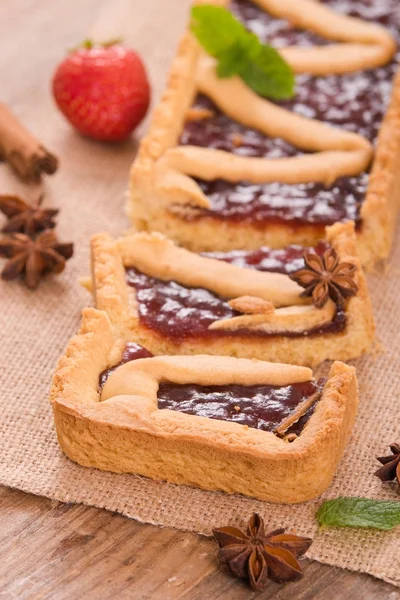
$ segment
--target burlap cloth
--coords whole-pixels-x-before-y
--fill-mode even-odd
[[[254,510],[264,515],[270,527],[283,526],[315,538],[308,556],[321,562],[371,574],[400,587],[400,529],[385,533],[351,529],[319,531],[314,515],[322,499],[295,506],[273,505],[238,496],[204,492],[194,488],[151,481],[141,477],[118,475],[79,467],[63,456],[57,443],[48,396],[50,381],[56,361],[79,323],[81,309],[89,302],[88,295],[78,286],[77,277],[88,272],[88,239],[91,234],[103,230],[116,234],[128,226],[123,210],[128,168],[135,148],[129,144],[121,148],[104,147],[81,139],[68,129],[53,108],[45,88],[38,101],[23,110],[25,120],[62,159],[60,173],[46,183],[48,202],[62,206],[59,231],[62,238],[75,241],[76,254],[63,275],[43,283],[38,291],[32,293],[17,283],[0,283],[1,305],[1,356],[0,483],[29,492],[66,502],[82,503],[116,511],[140,521],[208,534],[213,526],[243,522]],[[372,474],[377,466],[375,456],[386,452],[389,442],[400,439],[399,412],[400,330],[398,324],[400,308],[400,243],[395,247],[388,274],[371,276],[369,280],[378,326],[378,334],[386,352],[356,360],[361,390],[361,404],[354,432],[334,481],[324,498],[332,498],[344,495],[396,500],[400,497],[394,486],[383,486]],[[149,67],[156,99],[163,87],[166,69],[184,21],[184,8],[181,3],[158,0],[136,0],[129,8],[135,15],[126,27],[125,2],[117,2],[118,28],[123,22],[129,39],[145,56]],[[16,191],[21,188],[3,165],[0,170],[0,182],[3,190]],[[110,26],[112,12],[101,16],[102,33]],[[64,38],[54,56],[67,44]],[[50,73],[53,65],[49,63],[46,67]]]

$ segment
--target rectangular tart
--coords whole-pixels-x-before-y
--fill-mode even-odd
[[[354,358],[369,350],[374,340],[375,328],[367,285],[357,255],[353,222],[327,228],[326,239],[310,252],[322,255],[331,247],[336,253],[339,262],[355,266],[354,282],[359,290],[340,307],[329,299],[323,308],[318,308],[300,294],[305,291],[287,275],[304,267],[304,247],[293,245],[279,251],[264,247],[254,251],[197,254],[178,246],[160,234],[140,232],[115,240],[105,233],[92,237],[92,284],[96,307],[107,312],[112,324],[125,338],[137,341],[156,354],[206,354],[226,355],[313,366],[327,359],[344,360]]]
[[[327,379],[315,381],[309,368],[253,360],[203,355],[189,356],[154,356],[138,344],[128,343],[117,335],[105,312],[89,308],[84,310],[80,332],[72,339],[58,365],[53,380],[51,398],[59,443],[67,456],[81,465],[121,473],[132,473],[172,483],[194,485],[203,489],[245,494],[262,500],[285,503],[298,503],[318,496],[330,485],[355,420],[358,402],[357,381],[354,368],[339,362],[334,362]]]
[[[326,0],[322,3],[305,0],[210,0],[209,4],[228,6],[247,28],[279,49],[297,74],[297,90],[293,100],[274,102],[259,98],[237,77],[221,80],[216,77],[214,64],[189,31],[184,35],[171,69],[165,93],[155,110],[147,136],[143,139],[131,171],[129,211],[134,226],[141,230],[158,231],[194,251],[253,249],[266,245],[276,248],[291,244],[314,245],[323,237],[325,226],[349,220],[356,222],[359,253],[363,266],[370,267],[388,257],[393,237],[400,196],[400,75],[396,75],[395,53],[399,39],[400,17],[397,4],[391,0]]]

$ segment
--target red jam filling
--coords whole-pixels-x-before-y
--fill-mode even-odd
[[[233,310],[226,301],[209,290],[201,288],[188,288],[174,281],[163,281],[146,275],[134,268],[127,268],[126,273],[126,280],[129,286],[135,287],[139,318],[142,325],[162,336],[178,342],[190,339],[241,336],[271,337],[279,335],[245,330],[245,329],[232,332],[210,330],[209,325],[217,320],[240,315]],[[295,245],[282,249],[263,248],[253,251],[240,251],[205,253],[206,256],[226,261],[237,266],[289,274],[304,267],[303,255],[305,247]],[[320,327],[300,333],[282,333],[286,337],[299,337],[342,332],[346,327],[346,318],[343,311],[338,311],[333,321]],[[321,243],[314,250],[321,255],[327,248],[327,243]]]
[[[363,173],[358,176],[341,178],[328,188],[318,183],[287,185],[278,183],[254,184],[247,182],[231,183],[223,180],[207,181],[198,181],[211,203],[211,209],[194,211],[180,217],[192,221],[205,217],[228,220],[235,222],[249,221],[257,227],[263,227],[267,223],[286,223],[298,227],[309,225],[322,227],[338,221],[354,220],[360,227],[360,211],[368,183],[368,173]],[[277,102],[280,106],[304,116],[316,119],[350,131],[356,132],[375,142],[390,96],[392,82],[398,64],[394,61],[388,65],[380,68],[341,75],[318,77],[303,75],[297,76],[296,96],[291,100]],[[186,122],[179,144],[216,148],[244,156],[276,158],[293,156],[303,153],[283,140],[267,137],[255,130],[246,128],[225,115],[203,94],[196,98],[194,106],[212,109],[216,115],[208,119]],[[248,0],[232,0],[231,9],[240,20],[263,41],[271,43],[276,47],[291,45],[309,46],[326,44],[328,42],[309,32],[292,28],[286,21],[274,18]],[[400,13],[397,0],[323,0],[336,11],[384,25],[399,39]],[[238,146],[238,136],[242,140]]]
[[[325,380],[321,378],[318,382],[312,381],[284,386],[258,385],[249,386],[235,385],[211,386],[201,386],[193,384],[181,385],[165,382],[161,383],[158,392],[158,408],[163,409],[168,409],[204,417],[234,422],[265,431],[272,431],[285,419],[292,413],[301,402],[323,387]],[[136,359],[149,357],[153,355],[138,344],[128,343],[120,363],[102,372],[99,378],[99,389],[101,390],[110,374],[121,365]],[[314,411],[315,404],[286,432],[299,435]]]

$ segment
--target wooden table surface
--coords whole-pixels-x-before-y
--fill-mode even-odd
[[[265,592],[254,595],[247,585],[220,571],[216,557],[216,544],[207,538],[149,525],[144,525],[111,512],[77,505],[68,505],[0,487],[0,599],[24,598],[31,600],[50,598],[57,600],[101,600],[123,598],[161,600],[195,600],[218,599],[241,600],[253,598],[263,599],[344,600],[399,600],[400,594],[397,588],[368,576],[357,574],[304,560],[305,577],[299,582],[282,586],[271,583]]]
[[[283,587],[272,583],[263,594],[254,595],[246,585],[220,572],[216,558],[216,546],[213,541],[194,535],[137,523],[121,516],[97,509],[74,505],[68,505],[0,487],[0,599],[18,598],[91,599],[125,598],[165,600],[183,598],[191,599],[222,598],[236,600],[252,598],[278,598],[375,600],[400,598],[400,593],[396,588],[367,576],[355,574],[305,560],[305,576],[302,581]],[[17,105],[19,114],[29,113],[29,106],[34,106],[39,77],[43,85],[64,48],[73,46],[101,23],[107,27],[115,14],[126,15],[127,9],[134,10],[135,0],[14,0],[8,3],[4,0],[0,5],[0,16],[2,83],[2,99],[12,106]],[[125,179],[120,185],[122,191],[126,185]],[[130,21],[124,17],[125,25]]]

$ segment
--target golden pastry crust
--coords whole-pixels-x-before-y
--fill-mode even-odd
[[[241,315],[215,321],[210,325],[209,329],[214,331],[218,330],[233,331],[244,329],[255,331],[273,333],[278,332],[284,334],[284,332],[290,333],[295,332],[299,333],[317,328],[330,323],[334,319],[336,312],[336,306],[333,301],[329,300],[320,310],[313,305],[303,306],[296,305],[274,310],[268,313],[248,314]]]
[[[167,149],[157,162],[156,169],[159,182],[176,173],[184,175],[209,181],[220,178],[233,182],[245,180],[255,183],[279,182],[288,184],[305,183],[313,181],[331,185],[338,177],[357,175],[368,168],[373,156],[373,149],[371,143],[361,135],[340,129],[315,119],[308,118],[281,107],[257,95],[238,76],[220,80],[216,73],[216,61],[201,51],[196,63],[196,89],[213,100],[222,112],[233,119],[250,128],[256,128],[264,134],[273,138],[282,138],[296,147],[313,153],[279,159],[248,157],[212,148],[185,145]],[[196,205],[197,198],[188,196],[186,204]],[[200,205],[212,206],[204,196]],[[202,193],[198,186],[197,195]]]
[[[356,70],[376,67],[386,63],[392,56],[395,50],[396,44],[389,32],[378,24],[368,22],[339,13],[324,3],[313,0],[255,0],[255,4],[276,17],[289,21],[294,27],[309,30],[328,40],[340,41],[340,44],[329,44],[325,46],[297,47],[288,47],[281,50],[284,57],[291,65],[295,72],[302,72],[306,71],[314,75],[324,75],[328,73],[341,74]]]
[[[126,385],[123,376],[117,388],[118,395],[101,400],[98,388],[98,378],[102,371],[120,360],[125,341],[117,336],[106,314],[95,309],[84,309],[80,333],[72,339],[64,356],[60,359],[53,380],[51,398],[59,443],[67,456],[81,465],[122,473],[133,473],[173,483],[194,485],[203,489],[245,494],[262,500],[285,503],[297,503],[313,498],[324,492],[332,480],[354,422],[358,405],[357,382],[354,368],[335,362],[314,413],[297,439],[290,444],[272,433],[250,428],[240,424],[185,414],[170,410],[161,410],[145,401],[141,402],[129,392],[140,393],[142,388],[132,390],[128,376]],[[246,365],[258,372],[258,381],[264,369],[268,381],[270,367],[276,372],[278,366],[241,360],[241,370],[246,374]],[[309,370],[282,365],[283,377],[308,378]],[[237,359],[224,357],[224,365],[231,364],[223,377],[228,382],[232,369],[232,379],[239,380],[241,376],[234,376]],[[141,359],[142,369],[154,375],[151,359]],[[199,357],[200,362],[204,359],[218,372],[218,357]],[[167,360],[184,365],[187,356],[153,360],[163,363]],[[186,381],[190,379],[190,365],[185,370]],[[128,364],[123,367],[126,374],[130,368]],[[110,378],[114,376],[121,378],[116,370]],[[247,376],[246,381],[253,381],[252,376]]]
[[[157,234],[138,233],[118,240],[117,245],[125,265],[129,264],[150,276],[165,281],[174,280],[189,288],[202,287],[211,291],[224,298],[233,298],[247,294],[273,302],[275,306],[289,306],[295,304],[305,304],[310,301],[301,297],[303,289],[285,274],[244,269],[225,262],[196,254],[178,246],[163,235]]]
[[[293,243],[312,245],[323,237],[324,227],[316,225],[254,224],[248,221],[236,222],[205,216],[198,217],[200,208],[208,208],[209,202],[190,174],[212,179],[216,176],[234,180],[245,172],[250,174],[249,180],[268,180],[278,168],[281,177],[291,183],[309,178],[310,172],[318,173],[313,179],[328,181],[336,178],[339,172],[361,172],[370,159],[368,144],[359,136],[348,144],[342,136],[345,132],[328,127],[333,136],[330,148],[324,146],[325,137],[318,134],[318,128],[327,126],[316,122],[305,125],[305,131],[315,127],[314,148],[321,151],[312,155],[274,161],[242,157],[197,147],[176,147],[187,113],[191,106],[199,86],[195,79],[196,67],[205,55],[189,32],[183,38],[172,66],[166,91],[154,112],[149,132],[141,143],[138,155],[131,169],[129,214],[136,229],[151,231],[159,231],[193,251],[230,250],[237,248],[255,249],[260,246],[281,247]],[[359,255],[363,265],[369,269],[388,257],[392,242],[400,195],[397,190],[400,184],[400,73],[394,81],[391,103],[382,124],[365,201],[361,209],[362,228],[357,233]],[[270,9],[296,11],[297,3],[259,0],[258,4]],[[385,61],[394,51],[388,33],[382,33],[382,47],[386,48]],[[302,23],[318,31],[311,14],[310,22]],[[347,43],[322,48],[346,49]],[[223,85],[239,85],[233,79],[224,81]],[[298,48],[287,48],[288,59]],[[364,34],[360,31],[354,39],[361,41]],[[303,124],[299,123],[291,131],[297,132]],[[285,118],[296,118],[293,114],[287,113]],[[236,94],[227,94],[226,98],[234,98]],[[329,37],[325,29],[319,33]],[[305,53],[321,49],[306,49]],[[351,34],[340,39],[349,40]],[[267,123],[275,123],[275,117]],[[324,11],[328,7],[317,7]]]
[[[357,267],[356,281],[359,288],[357,295],[349,300],[346,307],[347,325],[345,331],[338,333],[297,337],[279,335],[267,336],[248,334],[216,334],[205,339],[195,337],[178,340],[162,336],[144,325],[139,319],[134,289],[126,284],[124,267],[135,266],[141,244],[134,250],[136,240],[144,235],[150,240],[166,241],[157,234],[132,234],[116,242],[107,234],[97,234],[92,239],[92,276],[96,307],[107,312],[113,326],[123,337],[137,341],[156,354],[209,354],[251,358],[311,366],[317,365],[327,359],[336,360],[347,360],[356,357],[369,350],[374,340],[375,330],[371,304],[365,279],[357,255],[353,223],[345,223],[327,228],[326,239],[337,252],[341,261],[354,263]],[[310,320],[316,319],[311,307],[306,305],[303,312],[285,316],[285,309],[278,309],[260,315],[249,315],[236,318],[249,320],[255,326],[261,321],[261,327],[268,331],[287,330],[302,331],[308,328]],[[158,273],[171,271],[175,276],[182,275],[173,261],[175,254],[171,253],[171,263],[165,262],[163,252],[157,252]],[[330,308],[328,303],[319,313],[323,323],[328,319]],[[143,268],[149,261],[150,252],[145,261],[140,263]],[[191,255],[190,251],[175,248],[180,252]],[[236,290],[238,296],[248,295]],[[248,269],[238,269],[243,272]]]

